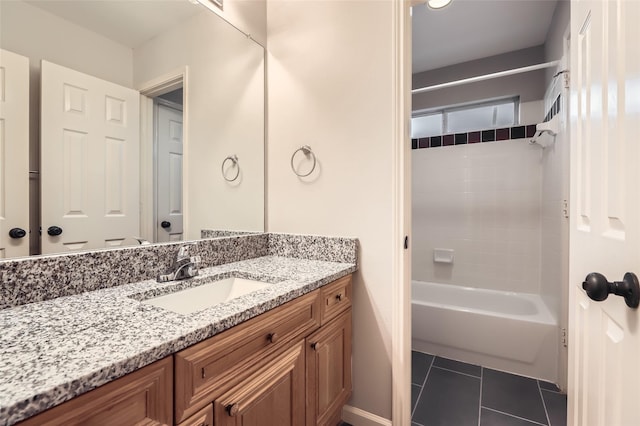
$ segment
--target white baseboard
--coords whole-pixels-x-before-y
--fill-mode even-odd
[[[376,415],[352,406],[344,405],[342,417],[343,421],[354,426],[392,426],[391,421],[382,417]]]

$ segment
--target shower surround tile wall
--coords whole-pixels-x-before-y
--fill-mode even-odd
[[[417,280],[491,289],[532,293],[538,293],[540,285],[540,234],[541,148],[528,143],[527,138],[481,144],[470,144],[434,149],[420,149],[412,151],[413,213],[413,279]],[[453,264],[433,263],[433,251],[436,247],[455,249]]]
[[[563,131],[554,138],[554,142],[546,147],[542,152],[541,217],[541,295],[556,317],[563,317],[562,310],[563,289],[561,283],[568,281],[568,240],[569,236],[568,221],[568,211],[563,216],[564,201],[569,200],[569,177],[568,172],[569,154],[567,133]],[[565,118],[561,113],[566,110],[565,99],[554,93],[548,101],[546,119],[552,118],[559,113],[561,128],[566,125]],[[551,137],[544,134],[544,138]]]

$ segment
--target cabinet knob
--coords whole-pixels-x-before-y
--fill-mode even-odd
[[[238,404],[230,404],[226,406],[226,411],[228,412],[229,416],[236,416],[238,413],[240,408],[239,408]]]
[[[310,343],[312,344],[310,345],[313,350],[317,350],[318,346],[318,343],[316,342],[312,342],[314,343]]]
[[[275,343],[278,341],[279,337],[279,335],[275,332],[268,334],[268,339],[270,343]]]
[[[26,232],[24,229],[18,228],[12,228],[9,232],[9,236],[14,239],[18,239],[22,238],[26,236]]]
[[[171,227],[171,223],[168,221],[162,221],[161,223],[161,227],[164,229],[170,228]]]
[[[337,294],[336,297],[337,300],[340,301],[341,301],[343,296],[341,295],[343,294]]]

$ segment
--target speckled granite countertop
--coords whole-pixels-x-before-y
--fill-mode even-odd
[[[357,270],[355,264],[266,256],[203,269],[197,278],[180,282],[157,283],[154,279],[0,310],[0,425],[11,425],[167,356]],[[172,286],[190,287],[204,280],[210,281],[229,276],[238,276],[271,282],[275,284],[233,300],[189,315],[182,315],[154,306],[141,304],[138,300],[169,292]]]

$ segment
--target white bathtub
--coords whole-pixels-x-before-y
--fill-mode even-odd
[[[526,376],[557,382],[559,332],[557,322],[541,298],[536,294],[515,293],[480,289],[451,285],[412,281],[412,349]]]

